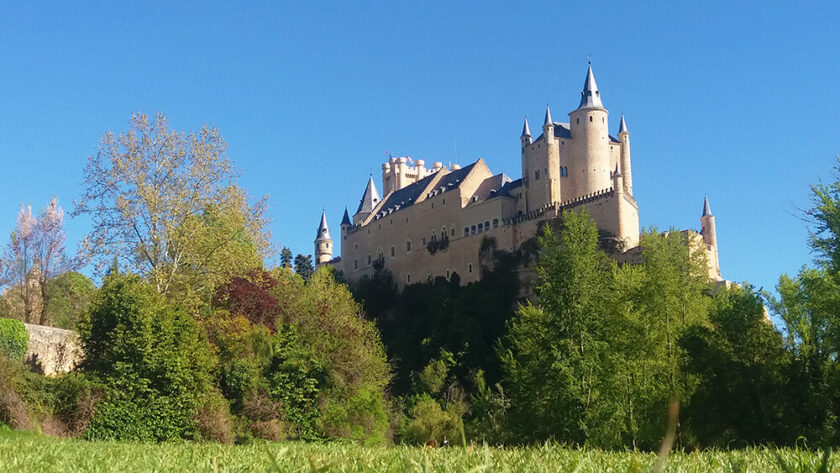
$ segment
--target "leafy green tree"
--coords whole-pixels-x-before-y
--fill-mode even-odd
[[[661,234],[652,227],[640,237],[641,265],[623,265],[616,273],[613,309],[617,317],[610,326],[610,343],[623,359],[615,371],[616,393],[621,392],[618,411],[623,419],[614,430],[623,433],[622,443],[637,448],[656,448],[661,441],[662,427],[666,422],[668,404],[673,398],[686,403],[697,382],[682,370],[683,351],[678,342],[684,331],[690,327],[707,323],[709,281],[705,271],[706,263],[701,242],[693,241],[687,232],[670,231]]]
[[[227,147],[218,130],[205,127],[197,132],[179,132],[171,130],[165,116],[160,113],[151,118],[137,112],[131,118],[129,130],[123,134],[105,133],[96,155],[90,158],[84,172],[85,186],[73,215],[90,215],[93,227],[86,239],[88,253],[94,258],[99,273],[104,273],[116,255],[125,270],[146,277],[160,294],[173,294],[173,300],[190,305],[209,301],[216,286],[234,274],[241,274],[261,265],[261,261],[270,251],[265,199],[251,205],[244,190],[236,184],[237,171],[226,153]]]
[[[67,272],[47,282],[46,289],[48,296],[46,308],[48,318],[55,327],[75,330],[82,314],[86,311],[95,293],[95,286],[91,279],[78,272]]]
[[[198,409],[211,387],[214,360],[205,337],[192,316],[157,293],[155,286],[144,282],[137,276],[112,275],[105,279],[93,302],[87,318],[81,325],[81,334],[86,357],[81,366],[82,370],[100,380],[109,390],[85,434],[88,438],[111,439],[165,440],[176,438],[192,438],[197,435],[196,416]]]
[[[683,411],[683,418],[686,429],[703,446],[728,448],[770,443],[778,445],[791,444],[801,432],[786,422],[791,413],[787,389],[787,376],[789,372],[789,358],[785,350],[781,334],[775,329],[766,313],[761,296],[748,286],[718,291],[709,313],[709,325],[695,325],[687,329],[680,338],[679,344],[685,351],[684,363],[686,372],[698,378],[697,387]]]
[[[278,283],[273,290],[282,309],[284,323],[295,327],[301,343],[309,349],[317,363],[326,373],[326,380],[319,394],[320,415],[317,430],[328,438],[345,438],[371,443],[381,443],[387,441],[388,411],[385,389],[390,379],[390,370],[378,332],[374,324],[363,317],[361,308],[345,285],[337,283],[330,268],[321,268],[306,282],[300,275],[275,271]]]
[[[559,235],[547,224],[539,241],[541,248],[537,270],[538,280],[536,288],[538,305],[530,304],[521,307],[510,324],[501,355],[506,377],[505,385],[511,400],[510,426],[515,437],[524,441],[554,439],[567,442],[584,443],[593,421],[603,411],[598,404],[603,383],[609,383],[615,362],[605,338],[605,330],[611,322],[608,304],[612,287],[612,266],[605,254],[598,249],[598,229],[584,208],[581,212],[565,211],[562,216],[562,226]]]

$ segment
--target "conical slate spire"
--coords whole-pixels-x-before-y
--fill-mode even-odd
[[[322,211],[322,216],[320,224],[317,232],[316,241],[325,240],[330,240],[330,236],[326,218],[325,211]]]
[[[525,117],[523,129],[521,137],[530,137],[531,135],[528,122],[527,117]]]
[[[628,133],[628,132],[625,120],[623,113],[622,112],[621,118],[619,132],[619,134],[624,133]]]
[[[708,198],[706,195],[704,202],[704,207],[702,217],[711,216],[713,216],[712,212],[711,212],[709,203]]]
[[[342,226],[347,225],[352,225],[349,215],[347,207],[345,207],[345,211],[340,225]]]
[[[589,64],[583,90],[581,93],[581,101],[578,109],[593,108],[603,108],[603,106],[591,66],[591,64]]]
[[[380,200],[380,197],[376,189],[373,179],[371,174],[356,214],[363,213],[371,213]]]
[[[549,106],[547,104],[546,111],[544,125],[544,126],[547,125],[553,124]]]

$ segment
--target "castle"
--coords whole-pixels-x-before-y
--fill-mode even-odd
[[[346,208],[340,225],[341,257],[333,258],[334,244],[323,212],[315,243],[315,265],[334,265],[350,282],[373,273],[376,266],[381,265],[390,270],[399,287],[457,274],[463,284],[481,279],[480,251],[485,238],[494,238],[497,249],[511,251],[536,236],[539,227],[548,220],[558,218],[563,210],[586,207],[598,226],[603,239],[608,240],[616,257],[630,260],[639,242],[639,209],[634,197],[631,167],[630,136],[623,114],[616,139],[608,133],[608,117],[590,65],[587,71],[579,106],[568,114],[569,122],[555,122],[547,106],[541,134],[534,140],[526,117],[520,139],[522,176],[514,181],[504,174],[493,174],[482,158],[465,167],[434,162],[430,169],[423,160],[412,161],[407,157],[392,158],[382,165],[382,196],[378,191],[371,175],[352,220]],[[710,280],[720,281],[715,222],[706,198],[701,219],[701,233],[688,232],[690,241],[706,249]]]

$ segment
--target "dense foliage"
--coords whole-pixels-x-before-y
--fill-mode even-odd
[[[157,293],[154,286],[137,277],[115,274],[107,277],[93,303],[88,319],[84,322],[81,333],[86,357],[81,366],[81,370],[94,376],[109,388],[86,433],[87,438],[159,440],[197,436],[196,414],[204,396],[210,389],[213,360],[207,341],[195,320],[180,308]]]
[[[17,361],[23,360],[29,339],[29,334],[24,324],[17,320],[5,318],[0,318],[0,355],[10,360]]]

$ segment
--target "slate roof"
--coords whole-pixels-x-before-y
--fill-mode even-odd
[[[595,81],[593,72],[592,72],[591,63],[588,68],[583,90],[581,93],[581,101],[578,109],[599,108],[603,108],[601,97]]]
[[[322,216],[320,224],[318,230],[317,229],[316,241],[325,240],[329,240],[330,236],[326,218],[325,211],[322,211]]]
[[[371,175],[361,200],[356,214],[363,213],[371,213],[381,199],[376,189],[375,184]]]
[[[408,207],[414,204],[433,179],[437,177],[437,172],[390,194],[379,208],[378,215],[384,215],[392,211],[396,211],[400,209]],[[457,188],[466,176],[472,169],[475,163],[457,170],[452,171],[441,177],[440,181],[436,185],[435,189],[446,188],[447,191]]]
[[[570,124],[566,123],[553,122],[554,126],[554,133],[556,138],[562,138],[571,139]],[[543,134],[542,134],[534,141],[535,143],[543,138]]]

